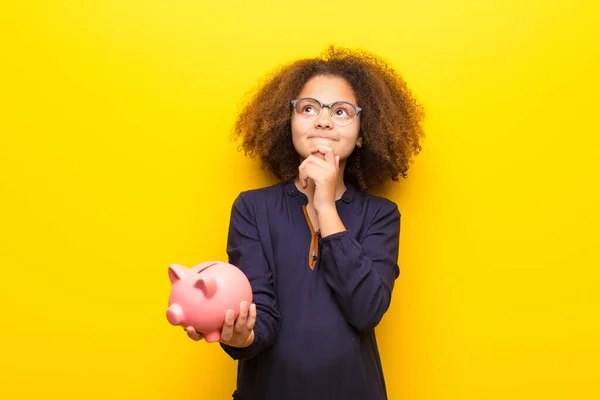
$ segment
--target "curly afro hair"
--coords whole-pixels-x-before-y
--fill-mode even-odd
[[[239,149],[252,158],[258,155],[262,162],[262,169],[266,168],[281,180],[292,181],[298,177],[301,160],[293,145],[291,130],[291,110],[290,101],[298,95],[307,81],[317,75],[337,76],[346,80],[354,90],[358,105],[363,108],[359,136],[363,138],[362,147],[355,149],[347,160],[344,180],[362,190],[384,183],[388,178],[397,181],[400,174],[405,179],[413,156],[421,151],[420,141],[425,136],[421,124],[425,112],[410,92],[405,81],[385,61],[369,52],[337,48],[330,45],[319,57],[299,60],[279,67],[258,86],[242,109],[233,128],[232,139],[237,140],[242,139]]]

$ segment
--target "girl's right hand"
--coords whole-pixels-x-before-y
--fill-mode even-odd
[[[203,339],[204,337],[205,336],[201,333],[196,331],[194,327],[190,326],[188,326],[185,330],[190,338],[193,340],[198,341]]]
[[[220,342],[228,346],[242,348],[250,346],[254,341],[254,327],[256,319],[256,305],[252,304],[248,308],[248,303],[244,301],[240,305],[240,311],[237,320],[234,319],[235,315],[234,310],[228,310],[226,314],[225,321],[221,334]]]
[[[222,328],[220,342],[228,346],[241,348],[250,346],[254,340],[254,327],[256,319],[256,305],[252,304],[248,309],[248,302],[242,302],[240,305],[240,312],[236,321],[234,310],[227,310],[225,318],[225,322]],[[198,341],[204,338],[203,334],[198,332],[193,327],[189,326],[185,329],[188,335],[192,340]]]

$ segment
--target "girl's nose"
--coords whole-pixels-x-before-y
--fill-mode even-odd
[[[321,110],[321,114],[317,117],[316,122],[316,126],[320,128],[332,128],[333,126],[333,122],[329,114],[329,108],[325,107]]]

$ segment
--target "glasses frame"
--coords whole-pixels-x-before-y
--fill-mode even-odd
[[[362,108],[355,105],[347,101],[337,100],[328,104],[324,103],[317,99],[310,97],[302,97],[302,98],[291,100],[291,105],[294,112],[298,114],[296,110],[296,105],[299,101],[304,100],[314,100],[321,106],[319,114],[315,116],[315,118],[319,117],[324,107],[327,107],[330,117],[334,124],[341,126],[348,126],[352,124],[356,118],[361,112]],[[333,117],[332,112],[332,106],[337,103],[343,103],[348,104],[354,107],[356,113],[354,117],[350,123],[343,125],[336,122]]]

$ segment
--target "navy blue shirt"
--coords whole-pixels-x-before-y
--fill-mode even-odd
[[[257,310],[254,343],[246,348],[235,348],[221,344],[226,353],[238,361],[238,380],[234,398],[244,400],[333,400],[380,400],[388,398],[374,330],[389,306],[394,283],[400,272],[397,262],[399,249],[400,214],[395,203],[384,198],[370,195],[347,184],[345,192],[335,205],[346,230],[324,237],[313,231],[306,209],[308,198],[291,182],[283,182],[268,187],[242,192],[235,200],[232,209],[227,247],[229,262],[242,270],[250,281]]]

